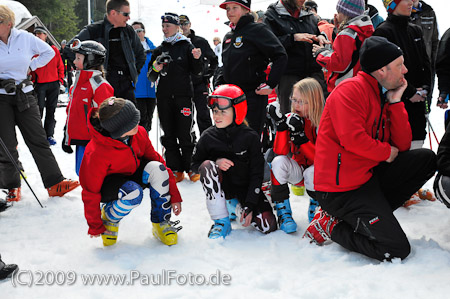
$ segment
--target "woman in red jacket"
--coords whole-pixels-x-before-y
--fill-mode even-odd
[[[66,110],[67,116],[66,123],[64,129],[64,137],[62,143],[62,149],[68,153],[72,153],[73,151],[70,145],[76,145],[76,163],[75,167],[77,175],[79,175],[80,168],[86,145],[91,138],[87,124],[88,113],[92,107],[98,108],[104,100],[114,95],[114,89],[104,78],[102,65],[104,62],[106,54],[106,50],[103,45],[95,41],[90,40],[81,42],[76,38],[70,47],[76,56],[74,62],[77,71],[75,83],[71,88],[69,94],[69,103]]]
[[[111,97],[103,102],[98,109],[92,109],[89,115],[89,130],[92,134],[92,138],[86,147],[80,170],[80,181],[83,188],[82,197],[85,208],[85,216],[89,227],[88,234],[92,237],[102,236],[104,246],[114,245],[117,239],[119,221],[142,202],[143,189],[149,187],[152,208],[151,215],[154,236],[167,245],[173,245],[177,243],[177,232],[180,228],[173,227],[180,221],[170,222],[172,208],[175,215],[179,215],[181,211],[181,197],[176,185],[175,178],[162,157],[154,150],[145,128],[138,126],[140,114],[132,102],[124,99]],[[100,210],[100,203],[104,204]]]
[[[276,156],[271,163],[271,197],[277,211],[278,221],[281,229],[287,233],[292,233],[296,231],[297,226],[292,217],[292,213],[289,200],[289,192],[288,183],[295,185],[305,181],[305,186],[310,196],[314,197],[314,187],[313,183],[314,165],[314,146],[317,136],[317,131],[324,105],[324,97],[322,89],[318,81],[312,78],[306,78],[294,84],[291,98],[292,106],[292,112],[285,116],[280,113],[278,101],[271,104],[268,109],[271,118],[275,120],[277,131],[273,149]],[[309,217],[312,219],[317,202],[311,197]]]

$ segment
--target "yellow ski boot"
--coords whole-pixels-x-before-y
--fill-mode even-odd
[[[117,240],[118,237],[119,223],[115,223],[110,221],[107,217],[105,213],[105,207],[103,207],[101,213],[101,217],[103,221],[104,227],[105,225],[106,230],[102,235],[103,245],[106,246],[110,246],[115,244]]]
[[[174,226],[180,223],[180,221],[170,222],[172,221],[164,221],[160,223],[152,223],[152,231],[154,236],[164,244],[169,245],[173,245],[177,244],[177,232],[183,227],[176,227]]]

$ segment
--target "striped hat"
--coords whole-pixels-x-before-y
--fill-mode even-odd
[[[397,6],[402,0],[383,0],[383,3],[385,7],[386,8],[388,13],[392,13],[395,9]]]
[[[365,4],[364,0],[339,0],[336,6],[337,13],[341,13],[351,18],[358,16],[363,14],[365,10]]]

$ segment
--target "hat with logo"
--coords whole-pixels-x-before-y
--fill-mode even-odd
[[[236,0],[232,1],[226,0],[222,3],[221,3],[219,7],[223,9],[226,9],[226,5],[229,4],[237,4],[241,6],[246,9],[250,10],[251,2],[251,0]]]

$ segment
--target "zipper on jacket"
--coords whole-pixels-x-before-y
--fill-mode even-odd
[[[336,175],[336,185],[339,185],[339,175],[341,163],[341,153],[339,153],[338,156],[337,170]]]
[[[382,124],[382,138],[379,140],[383,142],[385,135],[385,124],[386,126],[385,121],[385,119],[383,119]]]
[[[135,163],[137,168],[139,167],[138,163],[137,158],[131,144],[131,137],[129,141],[130,144],[128,146],[130,149],[135,160]]]

